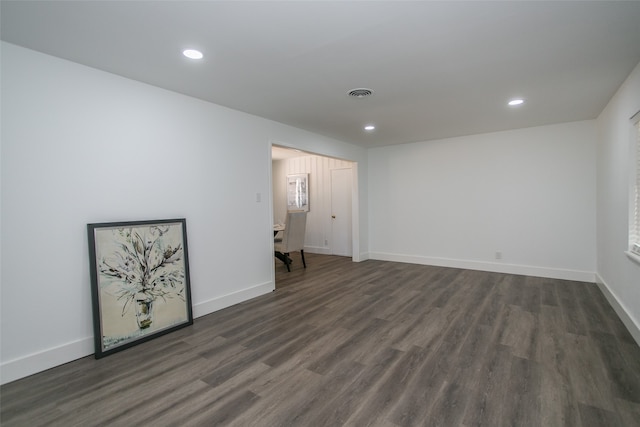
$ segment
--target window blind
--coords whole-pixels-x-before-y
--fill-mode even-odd
[[[634,216],[635,220],[631,238],[631,245],[636,244],[640,245],[640,119],[635,123],[636,131],[635,170],[635,188],[634,195],[635,193],[634,208]]]

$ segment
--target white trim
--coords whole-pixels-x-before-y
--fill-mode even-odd
[[[0,384],[5,384],[46,370],[93,354],[95,350],[93,337],[88,337],[77,341],[5,362],[0,365]],[[270,292],[275,289],[274,282],[269,282],[258,285],[193,305],[193,311],[194,319]]]
[[[268,282],[225,295],[208,300],[197,304],[193,306],[193,310],[194,318],[205,316],[214,312],[248,300],[268,293],[274,290],[275,288],[274,282]]]
[[[377,252],[370,252],[369,255],[371,259],[427,265],[496,272],[510,274],[524,275],[594,283],[595,281],[595,272],[532,266],[474,261],[468,260],[418,256]]]
[[[305,253],[321,254],[326,255],[331,255],[332,253],[331,248],[325,247],[309,246],[305,245],[304,249]]]
[[[625,251],[625,253],[629,259],[630,259],[634,262],[640,265],[640,256],[639,256],[635,254],[630,251]]]
[[[600,276],[596,273],[596,283],[607,300],[616,313],[630,333],[638,345],[640,345],[640,323],[634,319],[621,301],[613,293],[610,288]]]
[[[352,193],[351,200],[352,204],[351,209],[352,217],[351,221],[352,237],[352,261],[359,262],[360,258],[359,254],[360,250],[360,230],[359,219],[360,215],[359,208],[359,197],[358,162],[352,162],[351,172],[352,170]]]
[[[628,250],[635,244],[640,244],[640,110],[631,117],[632,122],[629,149],[629,202],[628,209],[629,227]],[[630,256],[630,259],[634,260],[636,259]]]
[[[326,255],[332,255],[332,251],[331,248],[324,247],[310,246],[305,246],[304,250],[306,254],[307,253]],[[368,253],[359,253],[354,250],[352,258],[351,256],[353,262],[359,262],[364,261],[368,259]]]
[[[95,353],[93,336],[49,349],[5,362],[0,365],[0,383],[5,384],[37,373]]]
[[[370,259],[370,253],[368,252],[363,252],[359,254],[359,258],[357,261],[354,256],[354,262],[362,262]]]
[[[273,143],[270,139],[267,147],[268,151],[267,156],[268,160],[268,176],[269,180],[268,197],[268,226],[266,233],[267,238],[270,249],[269,256],[274,252],[274,235],[272,229],[274,222],[274,204],[273,200],[274,196],[273,187]],[[271,280],[275,290],[275,264],[271,262]]]

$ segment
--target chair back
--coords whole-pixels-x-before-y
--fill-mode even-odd
[[[277,245],[282,253],[289,253],[295,251],[304,250],[304,244],[306,228],[306,212],[287,212],[285,227],[283,234],[282,242]]]

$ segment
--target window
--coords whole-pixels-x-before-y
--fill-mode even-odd
[[[631,118],[634,124],[635,137],[632,145],[634,146],[632,155],[633,163],[630,172],[631,176],[630,197],[630,213],[629,254],[631,258],[640,263],[640,111]]]

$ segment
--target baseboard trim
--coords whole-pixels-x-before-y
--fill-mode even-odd
[[[0,365],[0,384],[5,384],[52,368],[95,353],[93,336],[70,343],[66,344],[50,349],[5,362]]]
[[[354,259],[353,257],[354,262],[362,262],[370,259],[370,255],[369,252],[363,252],[355,255],[357,255],[356,257],[354,254]]]
[[[267,282],[248,288],[199,303],[193,305],[193,312],[194,318],[201,317],[231,306],[268,293],[274,290],[275,286],[273,282]]]
[[[305,246],[304,251],[307,253],[319,254],[326,255],[331,255],[331,249],[329,248],[321,247],[309,246]]]
[[[369,258],[378,260],[447,267],[486,271],[510,274],[523,275],[594,283],[595,281],[595,272],[541,267],[511,264],[473,261],[466,260],[418,256],[386,253],[382,252],[369,252]]]
[[[0,365],[0,384],[5,384],[55,367],[93,354],[95,350],[93,337],[88,337],[83,339],[5,362]],[[272,291],[276,288],[272,281],[261,284],[193,305],[193,311],[194,319],[267,293]]]
[[[331,249],[329,248],[310,246],[305,246],[304,253],[309,253],[325,255],[332,255]],[[369,253],[365,252],[361,253],[353,252],[352,259],[355,262],[361,262],[369,259]]]
[[[596,274],[596,283],[599,288],[609,303],[639,346],[640,346],[640,326],[629,314],[623,303],[619,300],[599,274]]]

